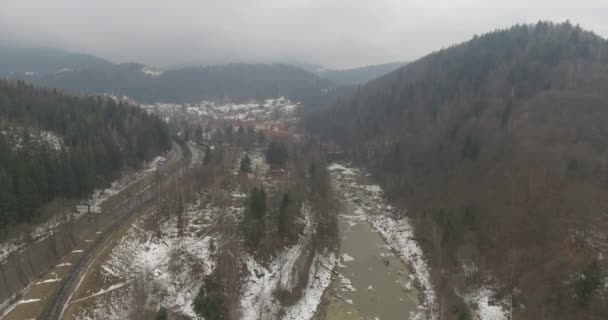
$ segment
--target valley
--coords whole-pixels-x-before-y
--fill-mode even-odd
[[[114,6],[104,3],[56,3],[44,9],[57,14],[79,8],[81,14],[62,21],[73,24],[88,16],[85,29],[72,28],[62,41],[50,39],[62,26],[53,21],[46,34],[31,39],[32,43],[64,44],[65,49],[26,46],[26,42],[6,46],[0,33],[0,320],[396,320],[606,320],[608,306],[608,39],[571,22],[531,21],[508,20],[510,27],[499,29],[473,27],[447,19],[428,26],[435,17],[456,17],[457,10],[483,8],[487,3],[419,4],[378,1],[378,5],[301,2],[154,4],[138,5],[135,0]],[[0,26],[18,25],[3,13],[24,10],[13,3],[0,11]],[[139,13],[125,26],[124,8]],[[431,17],[403,18],[433,8]],[[95,18],[111,16],[103,31]],[[493,11],[512,8],[512,3],[500,3]],[[477,14],[459,15],[468,20],[480,20]],[[560,8],[543,8],[542,12],[558,12]],[[489,30],[474,36],[472,30]]]
[[[401,257],[395,253],[399,249],[390,247],[368,220],[367,215],[382,215],[388,206],[382,200],[365,193],[366,187],[353,184],[366,178],[357,171],[337,165],[331,165],[330,169],[332,173],[332,179],[343,204],[339,214],[340,240],[340,248],[338,256],[342,259],[336,268],[336,275],[331,286],[326,294],[327,304],[324,319],[329,320],[352,319],[396,319],[405,315],[410,319],[426,319],[425,313],[419,300],[421,296],[417,286],[413,284],[417,280],[415,275]],[[432,305],[432,301],[426,305]]]
[[[178,136],[193,139],[186,143],[174,143],[172,151],[162,159],[151,162],[158,167],[145,168],[135,181],[94,194],[92,203],[103,206],[103,213],[95,215],[93,220],[85,216],[69,227],[76,230],[75,242],[49,270],[41,273],[25,288],[9,300],[3,316],[7,319],[95,319],[154,318],[162,310],[172,315],[194,319],[207,312],[196,305],[200,287],[212,280],[223,291],[220,310],[238,319],[351,319],[391,319],[407,313],[411,319],[425,319],[433,304],[422,293],[417,272],[408,255],[402,255],[399,247],[391,247],[371,218],[392,211],[376,186],[357,185],[355,181],[369,180],[360,171],[337,164],[325,165],[314,145],[296,128],[299,104],[280,97],[258,103],[220,105],[206,101],[197,106],[166,104],[143,106],[144,110],[163,119]],[[247,224],[253,224],[249,194],[262,185],[267,194],[267,201],[281,200],[280,209],[269,207],[265,219],[266,236],[252,240]],[[268,163],[268,151],[263,147],[267,140],[284,143],[289,154],[300,149],[297,157],[289,156],[283,164]],[[3,264],[6,270],[40,251],[50,247],[46,240],[22,248]],[[57,229],[54,234],[61,235],[67,232]],[[273,226],[278,215],[280,225]],[[287,196],[295,198],[287,204]],[[53,238],[58,244],[66,241]],[[244,169],[245,156],[249,161]]]
[[[108,199],[100,203],[104,209],[104,214],[97,214],[73,218],[74,220],[51,227],[50,237],[41,239],[11,254],[7,260],[3,261],[3,277],[7,288],[18,289],[14,292],[4,292],[9,298],[3,303],[9,306],[3,312],[5,319],[21,319],[35,316],[40,313],[43,319],[60,319],[71,295],[72,287],[81,281],[82,273],[87,271],[92,258],[96,256],[101,248],[121,225],[130,221],[131,217],[169,185],[179,171],[185,156],[179,145],[175,144],[169,156],[169,160],[164,166],[151,171],[148,175],[141,178]],[[46,255],[56,250],[60,259],[55,259]],[[7,279],[21,280],[10,284]],[[21,289],[21,284],[28,284],[25,288]],[[21,265],[26,261],[25,268]],[[155,178],[155,174],[162,178]],[[39,260],[32,260],[34,256]]]

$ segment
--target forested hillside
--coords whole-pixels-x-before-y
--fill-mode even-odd
[[[340,86],[346,86],[361,85],[396,70],[405,64],[401,62],[396,62],[392,63],[380,64],[349,69],[335,70],[323,70],[317,73],[318,75],[327,79]]]
[[[170,147],[168,130],[160,120],[135,107],[119,104],[99,98],[79,98],[67,96],[57,92],[39,88],[20,82],[0,81],[0,228],[12,223],[29,222],[36,218],[37,210],[44,204],[58,197],[71,198],[86,196],[95,188],[115,178],[121,170],[128,167],[135,168],[141,165],[142,161],[149,159]]]
[[[29,73],[41,75],[44,74],[54,74],[87,68],[98,68],[110,66],[111,63],[103,59],[90,55],[77,53],[73,53],[55,49],[41,48],[20,48],[4,47],[0,46],[0,75],[6,76],[11,75]]]
[[[166,102],[177,103],[196,103],[202,100],[229,98],[236,99],[262,99],[284,96],[294,100],[312,104],[323,99],[325,91],[332,86],[331,82],[306,71],[288,65],[272,64],[235,64],[177,69],[163,72],[155,71],[144,65],[134,63],[102,65],[86,68],[67,70],[58,73],[40,74],[17,74],[13,77],[49,87],[62,89],[75,94],[108,93],[120,96],[126,95],[144,103]]]
[[[513,319],[604,319],[608,311],[604,278],[607,270],[606,259],[608,244],[605,233],[608,228],[608,58],[608,44],[606,40],[572,25],[541,22],[535,25],[521,25],[476,37],[470,41],[429,55],[367,85],[329,109],[307,119],[307,126],[325,138],[343,145],[347,158],[369,169],[384,187],[391,199],[407,208],[421,241],[432,260],[442,309],[450,319],[469,319],[462,305],[462,293],[476,286],[489,283],[497,287],[500,294],[512,295]]]

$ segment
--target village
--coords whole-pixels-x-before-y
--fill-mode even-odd
[[[181,104],[159,103],[151,105],[141,105],[148,113],[157,115],[167,123],[179,128],[181,134],[186,134],[186,129],[202,128],[205,140],[209,140],[209,135],[218,130],[223,130],[227,127],[232,127],[234,132],[238,132],[239,129],[261,131],[268,135],[279,137],[288,134],[290,125],[294,125],[300,104],[291,101],[283,97],[260,101],[251,101],[239,104],[230,102],[203,101],[197,104]]]

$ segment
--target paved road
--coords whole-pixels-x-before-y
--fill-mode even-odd
[[[183,169],[189,165],[191,157],[191,153],[189,148],[174,143],[174,150],[168,158],[167,164],[158,169],[158,174],[152,174],[150,178],[150,183],[140,191],[132,195],[126,200],[116,205],[115,208],[110,209],[111,213],[119,218],[115,221],[100,234],[83,254],[77,263],[73,265],[72,269],[68,275],[64,279],[58,288],[43,312],[40,319],[48,320],[61,319],[65,310],[81,276],[84,272],[94,260],[94,258],[110,237],[121,225],[152,200],[159,196],[163,189],[176,178],[183,174]]]

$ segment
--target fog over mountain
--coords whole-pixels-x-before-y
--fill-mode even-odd
[[[386,320],[608,320],[608,76],[608,0],[95,0],[4,0],[0,8],[0,319],[311,320],[379,319]]]
[[[602,0],[585,0],[574,2],[562,0],[506,1],[458,0],[453,1],[389,0],[355,2],[344,0],[315,1],[289,0],[244,1],[240,0],[210,1],[180,0],[168,2],[159,0],[99,1],[58,0],[54,1],[33,0],[21,1],[4,1],[0,15],[0,43],[30,47],[53,47],[91,54],[117,62],[137,62],[159,66],[166,66],[239,62],[275,62],[279,60],[293,59],[319,64],[334,69],[348,68],[394,61],[411,61],[439,48],[463,41],[476,34],[525,22],[530,23],[542,20],[564,21],[570,19],[604,36],[608,34],[607,9]]]

